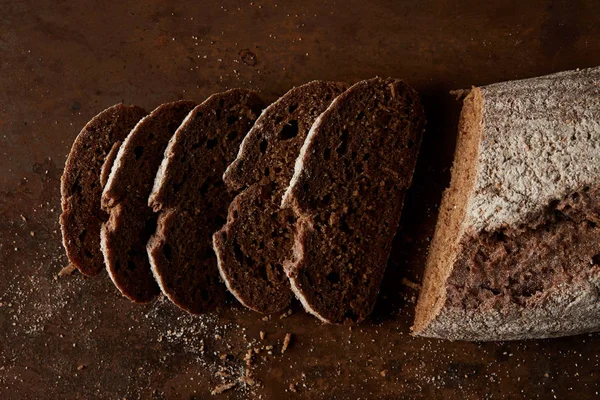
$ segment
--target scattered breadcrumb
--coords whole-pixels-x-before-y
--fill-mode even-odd
[[[260,331],[259,335],[261,340],[264,340],[266,335],[264,331]]]
[[[78,365],[77,370],[80,371],[86,368],[87,367],[83,364],[79,364],[81,365]]]
[[[35,236],[35,232],[34,231],[30,231],[30,236],[33,237]]]
[[[211,391],[211,395],[215,395],[223,393],[231,389],[236,386],[237,382],[229,382],[231,383],[227,383],[221,384],[217,386]]]
[[[287,311],[280,316],[280,319],[283,319],[288,317],[292,315],[292,309],[288,309]]]
[[[216,378],[217,377],[228,377],[231,375],[225,370],[220,370],[215,373]]]
[[[292,335],[291,333],[286,333],[283,343],[281,353],[284,354],[290,344],[291,343]]]
[[[264,316],[261,320],[266,322],[271,320],[271,315],[266,315],[268,316]]]
[[[412,281],[405,277],[403,277],[401,281],[402,284],[415,290],[419,290],[421,289],[421,285],[417,283]]]
[[[253,354],[254,354],[252,349],[249,349],[244,358],[244,359],[246,362],[246,366],[249,368],[252,364],[252,360]]]
[[[58,274],[58,277],[69,276],[67,275],[72,275],[77,269],[73,264],[69,263],[69,264],[60,270]]]
[[[386,377],[388,372],[388,371],[389,370],[385,369],[381,371],[380,374],[382,377]]]
[[[297,391],[296,383],[291,383],[289,386],[289,390],[292,392],[296,393]]]
[[[249,370],[247,370],[245,375],[240,377],[239,380],[240,382],[249,386],[254,386],[257,382],[255,379],[251,377]]]

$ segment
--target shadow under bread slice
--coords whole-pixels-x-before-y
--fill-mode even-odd
[[[101,237],[101,245],[107,270],[114,283],[123,295],[136,302],[147,302],[153,299],[160,291],[152,275],[146,251],[146,243],[156,227],[156,217],[148,205],[148,199],[152,186],[166,147],[170,139],[186,116],[197,105],[191,101],[179,101],[161,105],[140,121],[125,139],[118,152],[102,196],[102,206],[110,215],[108,221],[102,226]]]
[[[61,181],[61,198],[62,212],[60,220],[63,242],[69,261],[85,275],[90,276],[98,274],[104,268],[104,261],[100,247],[100,231],[102,223],[109,217],[101,208],[100,203],[104,183],[101,178],[102,167],[113,147],[118,146],[140,119],[147,114],[141,107],[117,104],[101,112],[86,124],[75,140],[66,162]]]
[[[399,223],[405,193],[410,185],[425,124],[425,117],[417,92],[401,80],[375,78],[355,84],[335,100],[313,125],[296,161],[294,175],[283,199],[283,206],[291,208],[297,217],[293,258],[285,267],[293,290],[307,311],[328,323],[345,323],[360,322],[370,314],[375,303],[391,249],[391,244]]]
[[[228,207],[234,195],[225,187],[222,177],[226,167],[236,156],[240,143],[264,107],[264,103],[255,92],[242,89],[233,89],[212,96],[193,110],[171,140],[155,180],[149,204],[158,214],[158,225],[155,233],[147,244],[147,253],[152,265],[152,271],[162,291],[174,304],[191,313],[198,314],[214,309],[224,297],[226,287],[220,282],[216,257],[212,247],[212,235],[225,221]]]
[[[347,86],[343,83],[314,81],[291,90],[266,109],[256,122],[244,140],[237,158],[227,169],[223,178],[228,187],[234,190],[244,189],[234,200],[230,206],[226,225],[213,236],[214,247],[218,257],[220,273],[230,292],[246,307],[261,313],[274,313],[282,310],[288,306],[293,296],[283,266],[285,260],[291,258],[292,253],[294,216],[292,210],[280,208],[282,196],[293,174],[294,163],[309,130],[314,121]]]

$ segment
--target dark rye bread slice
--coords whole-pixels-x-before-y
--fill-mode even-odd
[[[293,290],[307,311],[328,323],[346,323],[359,322],[367,317],[373,309],[390,252],[392,241],[398,226],[405,193],[410,185],[425,124],[424,113],[417,92],[401,80],[375,78],[357,83],[337,98],[317,120],[311,129],[296,162],[294,175],[283,199],[283,207],[292,207],[297,217],[293,258],[285,267]]]
[[[104,184],[101,179],[101,168],[114,145],[118,146],[138,121],[147,114],[141,107],[117,104],[101,112],[86,124],[75,140],[66,162],[61,181],[61,198],[62,212],[60,219],[63,241],[70,262],[84,274],[90,276],[98,274],[103,268],[104,262],[100,247],[100,233],[101,225],[109,216],[100,208],[100,201]]]
[[[280,311],[289,305],[293,295],[283,268],[284,261],[290,258],[292,252],[294,216],[292,210],[280,208],[282,196],[293,174],[294,163],[308,132],[314,121],[329,105],[333,99],[347,89],[347,85],[342,83],[314,81],[291,90],[265,110],[243,141],[237,158],[227,169],[223,178],[228,187],[234,190],[246,189],[236,197],[230,206],[226,225],[214,235],[214,246],[219,263],[219,271],[229,290],[246,307],[262,313],[272,313]]]
[[[136,302],[149,302],[159,293],[159,289],[152,275],[146,251],[146,244],[156,226],[156,217],[148,205],[148,197],[151,191],[153,182],[169,140],[186,116],[197,105],[191,101],[180,101],[161,105],[139,122],[127,137],[119,149],[102,196],[102,206],[110,215],[108,221],[102,226],[101,237],[101,246],[108,272],[115,285],[123,295]]]
[[[264,103],[255,92],[243,89],[234,89],[212,96],[193,110],[171,140],[155,180],[149,204],[159,214],[156,232],[146,246],[153,273],[163,293],[174,303],[190,313],[198,314],[209,311],[219,304],[224,297],[225,287],[220,283],[216,257],[212,248],[212,235],[225,221],[227,209],[234,195],[226,189],[222,178],[225,168],[236,156],[240,143],[264,107]]]

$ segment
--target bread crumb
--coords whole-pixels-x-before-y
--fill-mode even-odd
[[[247,367],[250,368],[252,364],[252,360],[253,356],[254,353],[252,349],[249,349],[244,358]]]
[[[228,377],[231,375],[225,370],[222,369],[218,371],[215,374],[216,377]]]
[[[34,231],[30,231],[30,235],[31,237],[35,237],[35,232]]]
[[[67,275],[72,275],[77,269],[73,264],[69,263],[69,264],[60,270],[58,274],[58,277],[69,276]]]
[[[296,385],[298,384],[295,383],[291,383],[289,386],[289,390],[292,392],[297,393],[297,389]]]
[[[223,393],[231,389],[236,386],[237,383],[235,382],[231,382],[229,383],[225,383],[217,386],[211,391],[211,395],[215,395]]]
[[[240,382],[245,384],[249,386],[253,386],[257,383],[255,379],[253,379],[250,375],[249,370],[247,370],[245,375],[240,377],[239,380]]]
[[[417,283],[412,281],[405,277],[403,277],[401,281],[401,284],[405,286],[409,287],[415,290],[419,290],[421,289],[421,285]]]
[[[259,335],[261,340],[264,340],[266,335],[265,336],[265,332],[264,331],[260,331]]]
[[[386,377],[388,372],[388,371],[389,370],[385,369],[381,371],[380,374],[382,377]]]
[[[264,316],[261,320],[266,322],[271,320],[271,315],[266,315],[268,316]]]
[[[280,319],[283,319],[289,317],[291,314],[292,316],[292,309],[288,309],[287,311],[280,316]]]
[[[81,365],[78,365],[77,370],[80,371],[86,368],[87,367],[83,364],[79,364]]]
[[[290,344],[291,343],[292,335],[291,333],[286,333],[283,343],[281,353],[284,354]]]

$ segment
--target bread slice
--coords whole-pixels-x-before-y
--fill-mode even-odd
[[[232,294],[247,307],[261,313],[272,313],[280,311],[288,306],[293,296],[282,263],[291,256],[293,240],[293,211],[280,208],[283,193],[292,177],[295,160],[314,120],[327,108],[331,101],[346,89],[347,85],[342,83],[314,81],[293,89],[267,108],[257,121],[244,140],[237,158],[226,170],[223,178],[228,187],[234,190],[246,189],[233,200],[229,210],[226,225],[214,235],[214,248],[217,255],[220,274]]]
[[[101,246],[107,270],[113,282],[123,295],[136,302],[149,302],[159,293],[159,289],[152,275],[146,251],[146,243],[156,227],[156,217],[147,203],[154,179],[169,140],[186,115],[196,106],[193,101],[179,101],[161,105],[138,123],[125,139],[118,152],[102,196],[102,206],[110,215],[108,221],[103,224],[101,232]]]
[[[242,140],[264,107],[264,103],[255,92],[243,89],[234,89],[211,96],[192,111],[170,141],[155,181],[149,204],[159,214],[156,232],[148,242],[147,249],[154,275],[163,293],[174,303],[190,313],[198,314],[210,310],[223,299],[225,288],[219,281],[216,256],[212,248],[212,234],[224,223],[233,194],[228,191],[222,179],[226,166],[234,159]]]
[[[373,309],[390,252],[392,241],[399,223],[405,193],[410,185],[425,124],[424,114],[417,92],[401,80],[375,78],[357,83],[337,98],[313,125],[296,161],[294,175],[283,199],[283,206],[292,208],[297,217],[293,260],[285,266],[293,291],[308,311],[327,323],[344,323],[359,322],[367,317]]]
[[[104,268],[104,262],[100,248],[100,227],[109,216],[100,208],[100,200],[104,184],[101,180],[100,173],[104,162],[113,146],[120,144],[137,122],[147,114],[141,107],[117,104],[101,112],[85,125],[75,140],[66,162],[61,181],[61,198],[62,212],[60,219],[63,241],[70,262],[84,274],[90,276],[98,274]]]
[[[444,194],[416,311],[414,334],[456,340],[506,340],[554,337],[600,330],[600,67],[556,74],[532,79],[501,83],[473,89],[464,101],[450,186]]]

